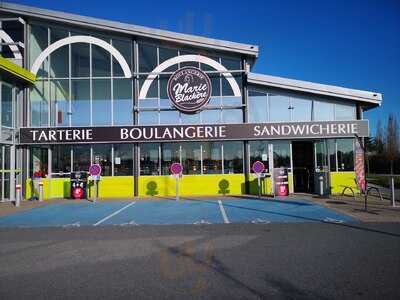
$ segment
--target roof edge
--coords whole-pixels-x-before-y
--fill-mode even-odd
[[[309,93],[353,100],[378,105],[380,106],[383,98],[381,93],[354,89],[311,82],[291,79],[280,77],[257,73],[248,73],[248,83],[258,85],[280,88],[291,90],[307,92]]]
[[[0,70],[3,71],[3,70],[9,74],[15,77],[16,77],[23,82],[28,84],[32,84],[36,81],[36,77],[34,74],[20,66],[5,58],[0,55]]]
[[[17,4],[6,2],[0,2],[0,11],[33,17],[76,25],[84,26],[101,30],[105,30],[140,36],[143,37],[158,39],[175,43],[184,44],[200,47],[243,54],[254,58],[258,57],[259,49],[257,45],[246,44],[210,38],[158,29],[108,20],[58,11]]]

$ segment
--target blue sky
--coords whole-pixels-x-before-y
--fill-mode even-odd
[[[258,45],[260,49],[260,54],[253,71],[273,75],[384,93],[383,106],[366,113],[366,117],[370,119],[372,132],[375,133],[375,125],[378,119],[386,120],[388,114],[393,111],[400,120],[400,0],[376,0],[298,1],[294,0],[268,1],[127,1],[116,0],[112,1],[18,0],[12,2],[130,23],[140,25]]]

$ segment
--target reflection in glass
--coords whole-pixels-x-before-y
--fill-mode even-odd
[[[96,126],[97,125],[111,125],[111,79],[94,79],[92,82],[93,93],[92,110],[92,124]]]
[[[220,109],[216,109],[214,110],[203,110],[201,113],[202,123],[205,124],[210,124],[221,123],[221,111]]]
[[[47,48],[48,44],[48,31],[47,27],[43,27],[38,25],[32,24],[30,27],[30,32],[29,49],[28,53],[30,54],[30,60],[31,66],[40,54]],[[48,73],[48,63],[49,59],[47,57],[44,62],[41,66],[37,74],[37,77],[47,77]]]
[[[336,144],[334,139],[327,139],[328,154],[330,166],[330,171],[336,172]]]
[[[113,103],[114,125],[128,125],[133,124],[133,111],[132,88],[132,81],[129,79],[114,79],[113,84]]]
[[[115,144],[114,147],[114,176],[126,176],[133,175],[133,145],[129,144]]]
[[[90,49],[89,44],[83,43],[73,43],[75,44],[71,44],[71,69],[72,73],[71,76],[74,77],[89,77],[90,75],[90,58],[89,53]]]
[[[139,114],[139,124],[142,125],[152,125],[159,124],[159,119],[158,121],[159,115],[160,114],[156,111],[141,111]]]
[[[52,147],[52,172],[55,173],[63,172],[66,173],[71,171],[71,146],[65,145],[57,145]]]
[[[37,177],[46,177],[48,174],[48,151],[47,147],[43,146],[39,146],[37,147],[31,147],[29,150],[30,154],[30,158],[29,160],[30,164],[30,168],[29,173],[30,177],[34,176]],[[5,163],[10,161],[6,156]],[[9,166],[5,166],[5,169],[9,168]]]
[[[219,142],[205,142],[207,143],[202,143],[202,148],[203,170],[203,174],[221,174],[222,172],[222,149],[221,145],[223,145]]]
[[[354,162],[353,139],[338,139],[336,140],[337,144],[337,155],[338,167],[338,171],[353,171],[354,169]]]
[[[68,112],[69,110],[69,80],[54,80],[50,81],[51,109],[51,126],[68,126],[69,122]]]
[[[327,156],[328,154],[326,141],[318,141],[316,142],[315,143],[316,160],[316,164],[315,168],[320,171],[326,171],[328,166]]]
[[[200,124],[200,113],[192,114],[186,114],[182,112],[180,113],[181,119],[181,123],[184,124]]]
[[[144,143],[140,144],[140,175],[158,175],[160,174],[159,165],[159,144],[153,143]]]
[[[121,54],[125,59],[129,66],[131,67],[132,56],[131,53],[131,43],[130,41],[126,41],[114,39],[112,41],[113,48],[114,46]],[[123,70],[122,70],[121,66],[117,60],[113,57],[113,76],[124,76]]]
[[[111,75],[111,55],[109,52],[102,48],[93,44],[92,45],[92,76],[95,77],[110,77]],[[109,43],[109,40],[105,41]]]
[[[355,118],[355,106],[353,105],[348,105],[336,103],[335,106],[335,119],[338,120],[354,120]]]
[[[34,86],[30,90],[30,99],[31,121],[31,126],[48,126],[48,114],[49,88],[48,81],[37,81]]]
[[[227,174],[239,173],[243,173],[243,142],[239,141],[237,142],[224,142],[223,145],[224,167],[224,173]]]
[[[243,123],[243,114],[242,109],[226,109],[222,110],[222,123]]]
[[[50,77],[64,78],[69,77],[69,46],[65,46],[58,49],[50,54]],[[66,30],[55,28],[51,28],[50,33],[50,42],[53,43],[61,39],[68,37],[68,31]]]
[[[179,124],[179,112],[176,110],[171,110],[169,111],[161,111],[160,114],[160,124]]]
[[[277,122],[290,121],[291,119],[290,114],[290,98],[287,96],[283,95],[279,95],[269,94],[269,100],[270,122]]]
[[[151,72],[157,65],[158,64],[157,59],[157,47],[156,47],[152,45],[143,44],[139,44],[138,46],[139,58],[139,72]]]
[[[1,85],[1,99],[0,97],[1,105],[1,125],[4,126],[9,127],[13,127],[13,110],[12,106],[13,98],[12,87],[5,84],[0,83]]]
[[[314,120],[319,121],[329,121],[334,120],[334,104],[329,102],[323,101],[314,101]]]
[[[278,142],[273,142],[273,148],[274,164],[274,168],[278,168],[282,167],[286,168],[290,168],[290,147],[289,142],[285,141],[276,141]]]
[[[88,171],[91,162],[90,157],[90,145],[74,145],[73,147],[72,145],[73,153],[73,171]]]
[[[252,167],[252,166],[256,161],[260,161],[264,163],[265,168],[268,169],[269,167],[269,162],[268,145],[268,141],[251,141],[249,142],[250,148],[250,172],[253,172]]]
[[[170,167],[172,163],[179,163],[180,161],[180,147],[178,143],[162,143],[161,146],[161,167],[162,175],[170,175]],[[184,168],[185,170],[185,165]]]
[[[253,91],[249,91],[248,108],[248,113],[249,123],[257,123],[268,122],[267,103],[267,94],[259,92]]]
[[[200,143],[182,143],[181,149],[181,153],[183,169],[183,174],[201,174],[201,156]]]
[[[74,126],[81,126],[90,125],[90,84],[89,80],[71,80],[71,108],[72,106],[71,124]]]
[[[102,169],[102,176],[111,176],[112,174],[112,169],[111,148],[111,144],[95,144],[97,145],[93,145],[93,163],[98,163],[101,165]]]
[[[308,99],[291,97],[292,117],[292,121],[311,121],[312,115],[312,101]]]

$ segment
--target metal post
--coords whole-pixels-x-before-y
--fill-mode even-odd
[[[97,181],[95,177],[94,182],[94,192],[93,203],[96,204],[97,198]]]
[[[18,207],[20,206],[21,198],[21,186],[20,184],[16,184],[16,191],[15,206]]]
[[[179,180],[179,175],[177,175],[176,178],[176,201],[179,201],[179,182],[180,178]]]
[[[39,194],[39,202],[42,202],[43,200],[43,183],[41,180],[38,184]]]
[[[394,178],[392,175],[391,180],[391,197],[392,207],[395,207],[396,206],[395,201],[395,193],[394,182]]]
[[[323,197],[324,193],[324,188],[323,184],[324,186],[323,181],[323,176],[319,176],[320,190],[320,196]]]
[[[257,174],[258,186],[258,198],[261,198],[261,178],[260,174]]]

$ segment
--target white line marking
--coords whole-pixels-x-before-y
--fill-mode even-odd
[[[94,226],[96,226],[100,224],[114,216],[118,214],[127,208],[133,205],[134,204],[136,203],[134,202],[132,202],[118,210],[106,217],[102,219],[93,225]]]
[[[228,218],[224,208],[222,204],[221,200],[218,200],[219,207],[224,221],[224,223],[229,224],[227,223],[231,223],[230,222]]]

